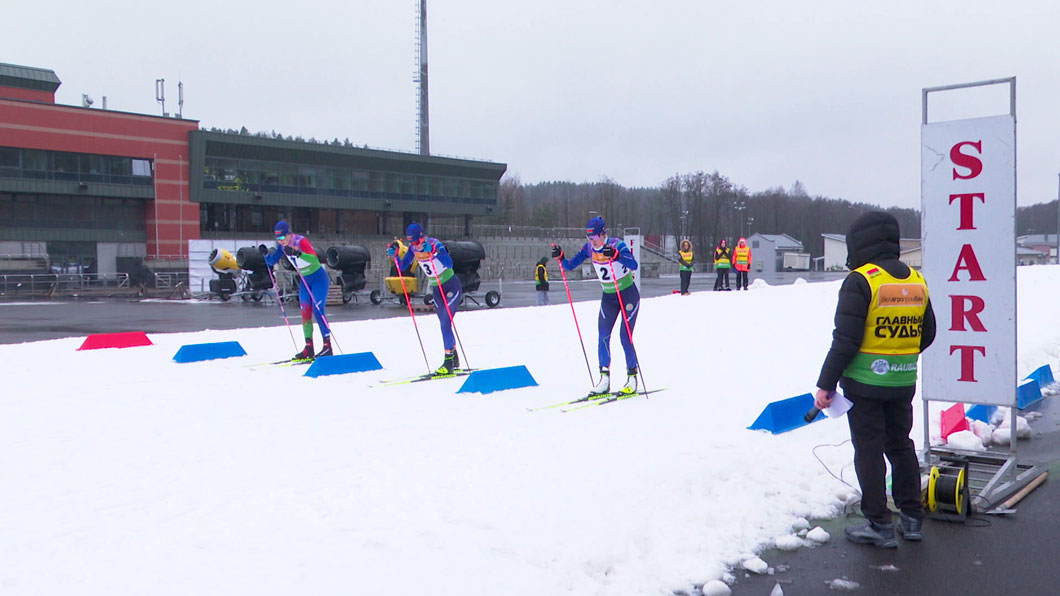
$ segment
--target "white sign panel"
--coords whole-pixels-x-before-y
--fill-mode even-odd
[[[937,320],[937,336],[932,346],[922,355],[922,387],[924,399],[1007,406],[1016,404],[1015,184],[1015,119],[1010,115],[927,124],[922,126],[922,218],[923,268]]]

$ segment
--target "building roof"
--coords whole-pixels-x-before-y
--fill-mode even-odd
[[[836,234],[824,233],[820,235],[825,239],[829,239],[845,243],[845,235],[841,234]]]
[[[1056,245],[1057,241],[1057,234],[1033,234],[1031,235],[1019,236],[1017,239],[1017,243],[1022,246],[1035,245]]]
[[[1042,252],[1029,247],[1017,246],[1016,251],[1017,256],[1033,256],[1040,257],[1046,254]]]
[[[61,82],[53,70],[0,63],[0,85],[17,88],[42,91],[53,92],[60,86]]]
[[[786,234],[781,234],[777,235],[773,234],[766,234],[756,233],[752,236],[757,236],[775,244],[777,249],[802,249],[803,247],[802,243],[796,239]]]

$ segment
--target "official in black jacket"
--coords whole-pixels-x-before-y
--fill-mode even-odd
[[[913,409],[918,355],[935,340],[936,323],[924,277],[899,260],[899,225],[892,215],[882,212],[866,212],[851,224],[846,237],[849,273],[840,289],[831,347],[820,371],[814,405],[824,410],[830,403],[838,382],[853,405],[847,415],[853,444],[855,469],[862,492],[861,509],[868,522],[845,529],[848,539],[891,549],[897,546],[896,532],[907,540],[920,540],[924,513],[921,501],[919,464],[913,442],[909,437],[913,421]],[[892,495],[900,513],[896,529],[886,501],[886,470],[884,455],[892,466]]]

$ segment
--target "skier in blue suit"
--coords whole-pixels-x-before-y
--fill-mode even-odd
[[[623,306],[630,331],[634,328],[639,310],[639,291],[634,280],[633,271],[638,270],[638,264],[628,246],[621,240],[607,237],[604,219],[594,216],[586,225],[587,241],[573,257],[566,259],[560,246],[553,244],[552,254],[565,270],[572,270],[589,258],[602,285],[602,293],[598,322],[598,350],[600,379],[590,394],[601,394],[610,392],[609,368],[611,362],[610,339],[614,325],[622,316]],[[629,334],[624,323],[620,326],[620,339],[624,351],[627,368],[627,383],[620,391],[627,394],[637,393],[638,360]]]
[[[440,375],[453,374],[460,365],[457,353],[453,320],[462,300],[462,283],[453,270],[453,261],[445,245],[437,239],[426,236],[423,228],[419,223],[413,222],[408,227],[406,233],[409,249],[399,263],[401,270],[407,269],[414,259],[420,269],[424,272],[432,291],[434,306],[440,322],[445,352],[443,365],[434,372]],[[393,260],[398,248],[394,242],[387,249],[388,256]]]

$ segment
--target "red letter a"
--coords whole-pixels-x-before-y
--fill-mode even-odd
[[[958,271],[963,270],[969,271],[970,277],[969,281],[986,281],[971,244],[964,244],[962,248],[956,264],[951,276],[947,281],[960,281],[957,279]]]

